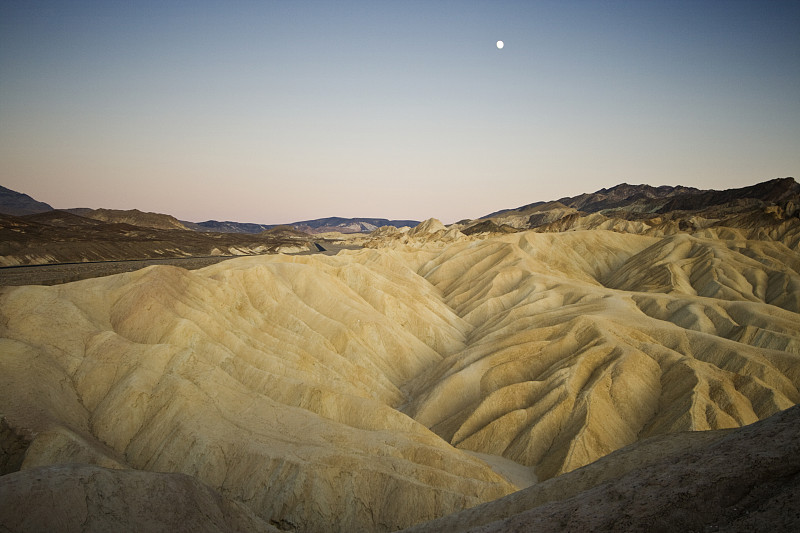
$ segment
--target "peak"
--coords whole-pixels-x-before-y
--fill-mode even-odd
[[[427,234],[434,233],[438,231],[446,231],[446,228],[442,222],[435,218],[431,218],[422,222],[410,231],[410,235]]]
[[[800,187],[796,180],[792,177],[785,177],[783,178],[776,178],[772,180],[767,181],[758,185],[772,185],[787,189],[792,189]]]
[[[8,188],[0,186],[0,213],[17,216],[45,212],[54,209],[50,205],[36,200],[26,194],[18,192]]]

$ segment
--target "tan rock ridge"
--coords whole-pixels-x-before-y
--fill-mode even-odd
[[[757,420],[799,402],[798,388],[798,316],[794,309],[798,272],[784,266],[780,275],[771,275],[778,287],[788,286],[788,296],[774,296],[766,288],[754,290],[745,278],[725,278],[726,262],[706,262],[705,278],[695,276],[695,281],[726,300],[697,296],[695,290],[664,294],[664,287],[645,276],[620,290],[602,285],[637,257],[658,243],[655,239],[596,231],[553,235],[528,233],[451,247],[420,270],[427,280],[442,289],[446,303],[473,327],[464,350],[445,359],[414,384],[414,399],[405,410],[457,447],[503,456],[533,467],[540,480],[570,471],[642,437],[677,431],[734,427]],[[777,243],[754,243],[792,265],[797,256]],[[685,238],[698,248],[709,245],[699,239]],[[737,252],[739,261],[749,263],[749,258]]]
[[[300,530],[389,530],[432,518],[509,493],[515,488],[475,457],[455,449],[420,424],[392,408],[404,402],[403,386],[412,378],[461,344],[461,321],[435,297],[435,289],[419,282],[409,268],[373,250],[349,257],[275,257],[273,261],[236,261],[224,268],[189,272],[173,267],[154,267],[131,273],[53,287],[23,287],[2,292],[2,369],[0,403],[10,419],[36,433],[22,467],[79,460],[107,464],[122,459],[127,466],[143,470],[184,472],[251,507],[263,519],[294,524]]]
[[[439,219],[431,218],[412,228],[398,228],[387,226],[379,228],[372,232],[364,244],[365,247],[377,248],[389,246],[412,247],[417,248],[428,245],[435,245],[440,247],[459,240],[464,240],[468,237],[459,231],[458,225],[445,226]]]
[[[574,470],[641,439],[694,430],[734,428],[765,418],[800,402],[799,253],[776,241],[689,235],[668,238],[600,230],[541,233],[532,231],[482,238],[469,237],[429,220],[417,231],[388,231],[373,248],[335,255],[242,257],[192,272],[165,266],[51,287],[0,288],[0,411],[12,425],[33,435],[21,469],[80,461],[104,466],[187,474],[251,509],[259,519],[304,531],[387,531],[409,526],[502,497],[519,488],[469,451],[502,457],[532,469],[541,482]]]

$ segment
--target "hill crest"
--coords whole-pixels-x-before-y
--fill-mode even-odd
[[[39,213],[54,210],[49,204],[35,200],[29,195],[15,191],[6,187],[0,186],[0,213],[9,215],[18,216]]]

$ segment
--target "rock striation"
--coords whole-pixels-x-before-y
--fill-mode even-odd
[[[666,435],[629,446],[583,468],[493,502],[409,529],[409,533],[434,532],[438,533],[528,531],[719,531],[748,533],[755,531],[796,531],[800,525],[800,516],[796,505],[800,491],[800,407],[793,407],[765,420],[740,429]]]
[[[520,487],[496,472],[479,454],[498,456],[530,469],[541,482],[582,467],[640,439],[690,431],[735,428],[763,419],[800,402],[799,254],[776,241],[682,235],[663,238],[599,230],[552,233],[523,232],[483,238],[448,238],[448,230],[432,221],[412,234],[413,247],[392,238],[409,232],[389,232],[381,248],[339,252],[338,256],[248,256],[194,271],[165,266],[51,287],[0,288],[0,404],[10,426],[31,437],[21,469],[79,462],[106,467],[186,474],[250,508],[260,520],[302,531],[389,531],[422,522],[507,495]]]
[[[495,212],[476,221],[466,221],[461,230],[471,235],[488,222],[544,232],[600,229],[660,237],[682,233],[705,232],[706,236],[726,233],[723,238],[730,239],[732,230],[742,239],[769,239],[779,241],[794,249],[800,244],[800,185],[792,178],[779,178],[743,188],[720,191],[679,187],[620,184],[614,187],[553,202],[538,202],[517,208]]]
[[[0,440],[4,454],[0,493],[54,495],[67,486],[128,497],[155,482],[177,498],[211,502],[216,524],[248,524],[299,531],[390,531],[417,525],[512,494],[513,506],[479,507],[487,520],[436,522],[430,528],[502,528],[610,527],[593,509],[617,510],[640,489],[654,502],[661,497],[679,512],[655,511],[619,524],[636,529],[654,516],[679,529],[710,525],[697,518],[696,507],[671,505],[696,497],[729,509],[719,523],[741,529],[758,523],[728,508],[774,494],[778,507],[747,506],[768,518],[790,507],[796,484],[775,485],[775,475],[795,480],[795,444],[769,446],[749,428],[766,428],[776,444],[798,440],[787,432],[800,402],[800,254],[791,183],[779,182],[761,200],[730,193],[706,215],[571,213],[551,218],[553,210],[578,209],[562,201],[523,216],[541,215],[546,225],[525,231],[493,223],[472,232],[431,219],[411,229],[381,227],[369,235],[365,248],[328,255],[242,257],[193,271],[165,265],[58,286],[0,287]],[[754,473],[746,495],[733,489],[748,474],[708,470],[690,494],[658,473],[667,471],[684,480],[717,455]],[[640,200],[664,202],[700,191],[656,191]],[[47,222],[8,216],[7,231]],[[52,212],[47,216],[89,231],[96,226]],[[12,530],[25,529],[7,506],[0,518]],[[128,524],[147,519],[113,501]],[[624,186],[600,199],[608,205],[630,192]],[[524,514],[546,503],[553,519]],[[721,503],[713,479],[737,498]],[[84,516],[103,524],[99,505]],[[746,448],[764,451],[746,463]],[[590,513],[570,516],[577,505]]]
[[[489,468],[486,463],[449,445],[421,424],[395,409],[406,401],[405,384],[461,344],[461,320],[435,297],[436,289],[417,281],[414,272],[374,250],[353,256],[262,257],[192,272],[173,267],[153,267],[132,273],[50,287],[24,287],[2,290],[2,325],[0,403],[13,427],[24,427],[34,435],[21,468],[76,462],[188,474],[220,491],[226,497],[246,503],[261,519],[308,531],[393,530],[502,496],[516,488]]]

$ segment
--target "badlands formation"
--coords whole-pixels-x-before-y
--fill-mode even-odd
[[[167,265],[56,286],[0,288],[0,409],[4,475],[0,479],[0,530],[48,529],[44,510],[78,530],[103,530],[112,516],[127,525],[152,504],[152,490],[177,503],[172,510],[160,506],[134,530],[167,530],[163,524],[190,523],[193,504],[205,513],[204,530],[390,531],[412,526],[459,531],[475,526],[491,530],[568,527],[572,511],[585,505],[614,509],[604,498],[610,485],[630,504],[630,487],[684,487],[714,456],[729,458],[716,472],[747,465],[755,480],[798,475],[798,463],[781,457],[796,454],[797,410],[787,410],[800,402],[800,261],[797,216],[757,207],[759,230],[739,214],[726,226],[695,218],[692,225],[665,218],[657,222],[605,217],[608,228],[578,226],[556,231],[552,213],[539,229],[491,231],[501,219],[470,235],[430,219],[412,230],[383,227],[372,234],[365,249],[326,255],[241,257],[191,272]],[[714,496],[734,514],[752,496],[752,481],[747,493]],[[766,449],[762,463],[745,463],[754,444]],[[555,522],[524,513],[545,503]],[[422,523],[486,503],[476,514],[457,514],[426,526]],[[673,527],[697,527],[684,512]],[[753,524],[733,517],[734,531]],[[674,506],[690,497],[671,494]],[[768,214],[780,230],[763,225]],[[696,495],[712,494],[708,483]]]

